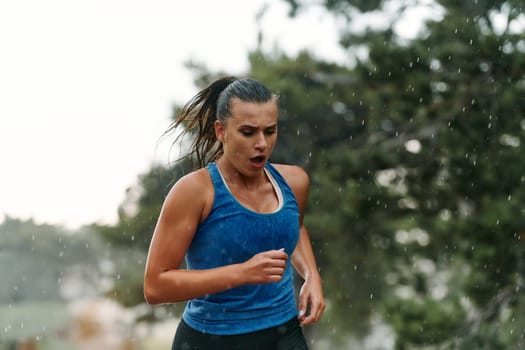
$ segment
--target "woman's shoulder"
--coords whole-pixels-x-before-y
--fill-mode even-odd
[[[285,180],[294,191],[307,191],[309,184],[309,177],[306,171],[302,167],[295,165],[284,164],[272,163],[275,169],[282,175]]]
[[[199,203],[202,205],[209,201],[210,191],[213,196],[213,186],[209,173],[206,168],[201,168],[185,175],[178,179],[172,187],[166,199],[166,202],[184,203],[188,203],[190,202],[195,204]]]
[[[308,175],[307,173],[302,167],[295,165],[276,163],[271,163],[272,166],[277,170],[285,177],[298,177],[304,180],[308,180]]]
[[[202,191],[203,187],[211,185],[211,179],[208,170],[205,168],[201,168],[184,175],[176,181],[172,188],[172,190],[181,188],[186,190],[193,191],[197,190]]]

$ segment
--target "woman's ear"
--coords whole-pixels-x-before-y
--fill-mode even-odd
[[[218,141],[222,143],[224,139],[224,127],[222,123],[218,120],[217,119],[214,123],[214,128],[216,137]]]

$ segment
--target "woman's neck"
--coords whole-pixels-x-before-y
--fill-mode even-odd
[[[269,182],[265,173],[264,168],[259,172],[253,176],[247,176],[239,171],[224,159],[221,158],[215,162],[220,171],[222,176],[228,185],[229,186],[240,187],[244,188],[248,190],[256,190],[263,186],[267,185]]]

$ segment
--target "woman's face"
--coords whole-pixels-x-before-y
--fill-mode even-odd
[[[235,98],[230,101],[230,109],[231,115],[224,124],[216,120],[215,125],[215,129],[218,140],[222,142],[224,151],[223,158],[239,172],[244,175],[248,176],[256,174],[260,172],[269,158],[274,148],[277,137],[277,130],[278,108],[275,99],[263,103],[249,102],[244,102],[239,99]]]

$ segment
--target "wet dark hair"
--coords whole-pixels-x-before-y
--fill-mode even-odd
[[[231,100],[237,98],[244,102],[264,103],[276,98],[267,87],[257,80],[250,78],[239,79],[231,76],[221,78],[214,81],[208,86],[196,94],[182,109],[166,133],[174,131],[179,127],[183,126],[183,132],[176,138],[175,143],[185,134],[192,134],[194,138],[188,155],[193,161],[196,168],[204,167],[208,163],[217,160],[223,153],[222,145],[216,138],[214,126],[215,119],[225,124],[231,115]]]

